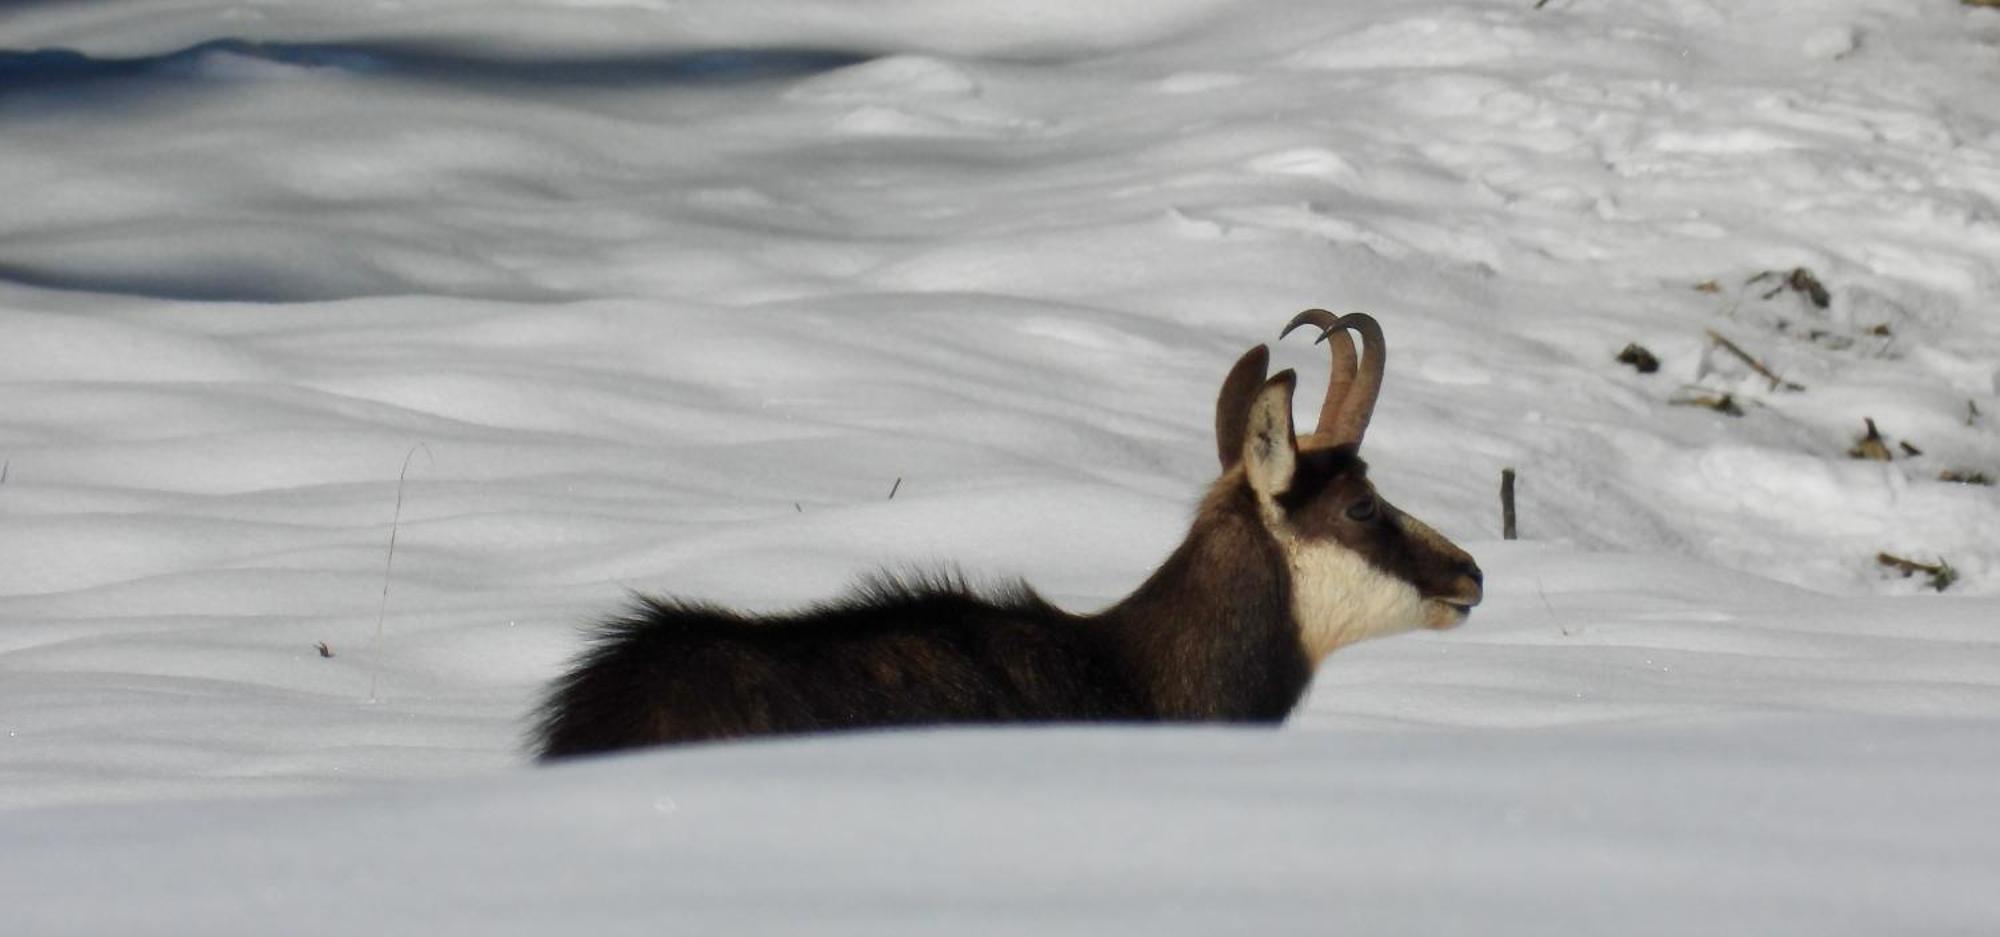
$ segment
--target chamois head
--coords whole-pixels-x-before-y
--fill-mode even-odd
[[[1304,326],[1314,326],[1331,351],[1333,373],[1313,432],[1296,435],[1291,414],[1296,375],[1289,369],[1266,380],[1269,352],[1262,344],[1250,350],[1236,363],[1219,394],[1216,418],[1218,452],[1223,470],[1218,492],[1248,491],[1266,531],[1276,541],[1289,569],[1292,611],[1304,646],[1314,662],[1354,641],[1420,628],[1447,629],[1461,623],[1482,597],[1482,574],[1471,556],[1428,526],[1391,505],[1375,491],[1358,451],[1381,388],[1386,353],[1379,323],[1364,313],[1336,316],[1318,308],[1295,316],[1280,337]],[[1365,344],[1358,371],[1352,333],[1358,333]]]

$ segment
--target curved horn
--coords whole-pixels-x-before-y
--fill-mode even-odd
[[[1307,309],[1294,317],[1281,333],[1281,339],[1303,325],[1317,326],[1322,331],[1317,341],[1328,340],[1331,359],[1331,371],[1328,384],[1314,433],[1330,433],[1338,423],[1339,413],[1355,377],[1355,352],[1352,342],[1341,325],[1341,319],[1326,309]]]
[[[1339,424],[1332,431],[1334,437],[1342,443],[1360,444],[1371,418],[1381,389],[1386,361],[1386,349],[1381,326],[1371,315],[1357,312],[1345,315],[1338,321],[1342,327],[1356,331],[1364,341],[1358,377],[1342,406]]]
[[[1379,396],[1386,362],[1386,350],[1380,325],[1371,315],[1356,312],[1337,317],[1323,309],[1309,309],[1296,316],[1280,336],[1304,324],[1318,325],[1324,330],[1318,339],[1328,341],[1333,362],[1333,373],[1315,432],[1332,436],[1339,443],[1360,444]],[[1346,333],[1351,330],[1358,333],[1364,342],[1358,373],[1355,368],[1352,339]]]

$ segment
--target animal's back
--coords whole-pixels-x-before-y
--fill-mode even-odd
[[[536,728],[542,758],[550,758],[666,743],[741,736],[930,723],[1144,718],[1138,695],[1090,623],[1052,607],[1023,586],[991,598],[978,596],[954,580],[941,578],[909,584],[879,579],[838,603],[780,617],[751,618],[711,606],[645,600],[628,616],[608,624],[575,667],[552,688]]]

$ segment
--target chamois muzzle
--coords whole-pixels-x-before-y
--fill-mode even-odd
[[[1471,609],[1479,604],[1483,597],[1483,573],[1470,556],[1466,555],[1456,568],[1447,591],[1429,598],[1428,603],[1433,607],[1427,623],[1432,630],[1447,630],[1463,623],[1469,616]]]

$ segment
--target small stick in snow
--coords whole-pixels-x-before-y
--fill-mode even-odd
[[[1983,486],[1994,486],[1994,479],[1983,471],[1962,469],[1944,469],[1939,474],[1939,480],[1944,482]]]
[[[1694,393],[1689,395],[1684,387],[1684,395],[1668,400],[1669,405],[1678,406],[1692,406],[1710,409],[1731,417],[1744,417],[1744,409],[1733,399],[1733,395],[1725,393],[1720,395]]]
[[[1502,468],[1500,493],[1502,512],[1503,540],[1517,540],[1517,518],[1515,496],[1516,471],[1512,468]]]
[[[1974,400],[1968,398],[1967,403],[1967,415],[1965,421],[1965,425],[1969,427],[1974,426],[1978,423],[1981,414]]]
[[[1712,329],[1705,332],[1714,345],[1729,352],[1770,382],[1770,389],[1775,390],[1782,389],[1794,391],[1804,391],[1805,386],[1784,380],[1760,361],[1730,340]]]
[[[887,500],[893,500],[898,490],[903,479],[899,475],[896,479],[888,495]]]
[[[326,641],[317,642],[315,647],[320,657],[329,659],[335,657],[335,654]]]
[[[10,460],[0,465],[0,484],[5,484],[8,478],[11,467],[11,462]]]
[[[434,459],[426,443],[419,443],[408,451],[399,476],[396,501],[384,572],[384,579],[378,611],[378,625],[373,648],[378,651],[385,632],[386,615],[393,562],[400,525],[400,518],[408,470],[415,454],[421,449],[434,466]],[[377,701],[377,687],[379,675],[379,656],[376,670],[371,672],[370,703]]]
[[[1898,445],[1907,457],[1918,457],[1923,455],[1922,450],[1907,441],[1899,441]]]
[[[1878,564],[1898,571],[1906,578],[1919,573],[1924,574],[1928,580],[1928,584],[1938,592],[1943,592],[1956,581],[1958,575],[1956,570],[1941,556],[1936,564],[1927,564],[1911,560],[1885,552],[1879,552],[1877,558]]]

